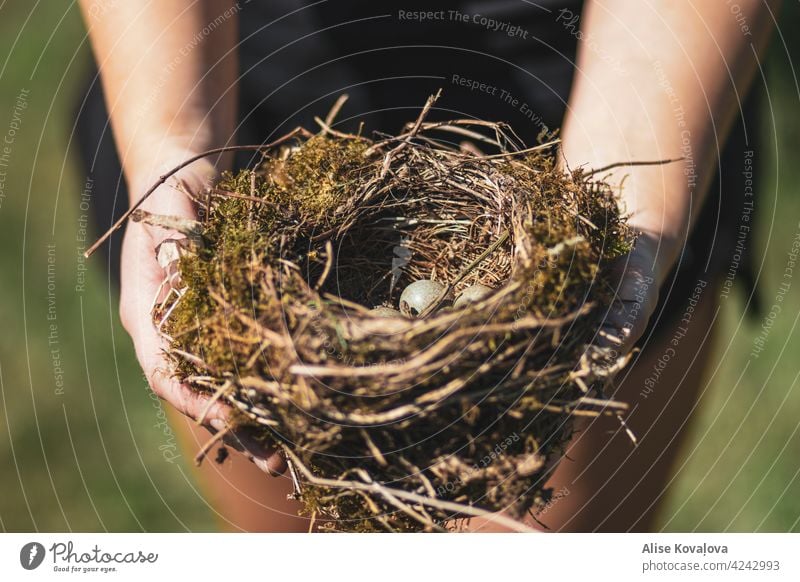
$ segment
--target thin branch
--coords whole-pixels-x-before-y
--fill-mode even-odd
[[[282,450],[293,460],[295,468],[299,469],[310,483],[314,485],[336,489],[348,489],[367,492],[376,493],[386,498],[387,491],[393,497],[444,511],[452,512],[453,516],[462,515],[488,518],[497,523],[518,532],[533,533],[537,531],[520,522],[498,513],[463,504],[428,497],[410,492],[381,485],[375,482],[365,483],[359,481],[330,479],[318,477],[309,470],[292,451],[283,446]]]
[[[349,98],[349,94],[341,94],[337,99],[333,106],[330,110],[325,119],[325,126],[331,127],[335,119],[343,106]]]
[[[424,319],[436,310],[458,283],[462,280],[475,268],[484,260],[502,245],[510,237],[510,231],[506,230],[501,234],[499,238],[474,260],[462,270],[456,278],[447,284],[438,297],[424,310],[419,314],[419,319]]]
[[[228,146],[212,149],[193,156],[176,166],[161,176],[115,223],[93,244],[84,252],[84,256],[88,258],[116,231],[120,228],[137,209],[162,185],[172,176],[182,169],[203,158],[222,153],[234,151],[266,151],[299,135],[310,133],[303,128],[298,127],[288,134],[269,144]]]
[[[592,170],[583,174],[583,177],[590,177],[598,173],[599,173],[620,167],[645,166],[653,166],[664,165],[684,160],[684,157],[677,158],[648,161],[632,161],[612,163]]]

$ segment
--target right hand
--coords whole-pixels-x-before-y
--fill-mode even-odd
[[[211,397],[179,382],[173,375],[164,356],[168,344],[158,333],[152,320],[151,310],[165,275],[156,258],[156,247],[166,238],[178,238],[182,235],[138,222],[128,221],[122,246],[121,265],[120,317],[123,326],[132,338],[138,360],[153,392],[184,414],[193,419],[199,418]],[[216,176],[215,168],[206,160],[200,160],[181,171],[154,192],[140,208],[152,213],[196,218],[196,211],[191,200],[174,186],[178,181],[194,192],[202,192]],[[286,463],[274,449],[264,449],[245,435],[237,434],[225,441],[242,452],[264,471],[273,474],[283,472]],[[204,417],[203,425],[212,432],[226,429],[231,410],[224,402],[216,401]],[[159,179],[158,172],[128,180],[134,201]],[[191,156],[191,152],[173,158],[175,163],[162,166],[161,170],[165,171]]]

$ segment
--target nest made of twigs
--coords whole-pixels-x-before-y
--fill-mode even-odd
[[[227,175],[198,201],[203,215],[168,279],[169,295],[153,309],[156,323],[169,342],[177,374],[185,383],[231,403],[239,413],[234,425],[252,427],[286,454],[299,499],[324,528],[350,531],[444,529],[455,519],[501,511],[516,521],[548,502],[546,480],[571,433],[572,417],[618,410],[594,391],[608,371],[586,355],[602,313],[613,299],[607,264],[628,250],[631,239],[611,188],[580,170],[569,172],[557,167],[555,141],[527,149],[504,124],[472,120],[425,122],[430,100],[422,115],[400,135],[375,139],[337,132],[325,122],[317,135],[300,129],[262,150],[265,159],[255,169]],[[404,287],[417,279],[433,279],[447,286],[432,309],[418,317],[378,317],[370,308],[396,305]],[[480,302],[455,310],[448,300],[476,282],[495,290]],[[494,152],[486,155],[472,145],[458,147],[441,137],[456,134]]]

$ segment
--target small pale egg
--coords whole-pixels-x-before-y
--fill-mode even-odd
[[[402,312],[411,313],[409,314],[417,316],[436,300],[445,288],[445,285],[435,281],[429,280],[420,280],[408,285],[401,295],[400,300],[400,307]]]
[[[370,310],[370,314],[376,317],[384,317],[388,318],[393,317],[403,317],[399,310],[392,308],[384,306],[379,306]]]
[[[462,308],[471,303],[476,303],[484,299],[494,291],[492,288],[482,284],[476,284],[464,289],[454,303],[454,308]]]

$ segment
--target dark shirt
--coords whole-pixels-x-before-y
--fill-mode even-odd
[[[441,88],[444,92],[430,118],[476,117],[507,122],[528,145],[561,125],[572,81],[576,51],[579,42],[581,2],[565,0],[427,1],[365,1],[331,0],[315,3],[298,0],[270,0],[239,3],[241,76],[240,81],[240,123],[237,132],[240,143],[266,143],[299,125],[315,129],[314,116],[323,116],[342,92],[351,96],[339,119],[345,129],[354,130],[357,121],[365,121],[365,131],[398,132],[403,124],[414,119],[427,98]],[[752,98],[744,103],[745,116],[738,120],[721,156],[720,168],[701,216],[676,268],[663,286],[653,325],[669,320],[681,313],[698,280],[715,281],[728,270],[734,254],[744,194],[742,163],[746,151],[755,147],[746,141],[743,127],[754,122],[756,108]],[[92,209],[100,232],[123,212],[126,196],[99,83],[92,83],[77,120],[80,151],[87,173],[94,177],[97,191],[118,193],[98,200]],[[747,251],[738,262],[737,280],[745,282],[748,294],[754,286],[750,256]],[[118,280],[119,238],[105,248],[114,281]],[[624,63],[609,62],[609,74],[624,74]],[[757,309],[757,295],[750,305]]]

